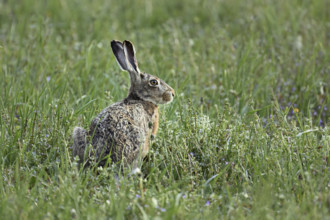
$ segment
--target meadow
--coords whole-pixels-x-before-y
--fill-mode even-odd
[[[330,161],[330,67],[329,33],[330,27],[329,0],[247,0],[243,1],[207,0],[156,1],[150,0],[119,1],[57,0],[41,1],[0,0],[0,213],[1,219],[315,219],[330,219]],[[76,160],[72,156],[72,131],[75,126],[89,127],[92,118],[107,106],[124,98],[129,90],[129,75],[119,70],[109,44],[112,39],[133,41],[137,52],[140,69],[163,79],[176,90],[176,95],[172,104],[160,106],[160,128],[142,168],[142,175],[133,177],[123,174],[116,182],[116,168],[110,167],[78,170]]]

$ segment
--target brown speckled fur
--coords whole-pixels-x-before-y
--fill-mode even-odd
[[[125,166],[134,164],[134,166],[146,156],[149,150],[150,137],[156,135],[158,128],[159,113],[157,104],[164,104],[173,101],[174,90],[163,81],[156,77],[139,71],[135,55],[135,51],[133,45],[127,41],[122,42],[112,40],[111,45],[118,63],[122,69],[130,72],[131,82],[131,86],[129,94],[123,101],[110,105],[102,111],[92,120],[88,133],[82,128],[76,127],[73,132],[73,156],[79,156],[79,164],[88,161],[91,156],[94,156],[101,166],[105,165],[109,157],[113,163],[122,162]],[[151,85],[151,80],[157,80],[157,85]],[[90,143],[93,150],[86,150]]]

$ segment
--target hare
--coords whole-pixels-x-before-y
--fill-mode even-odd
[[[73,156],[79,156],[79,165],[87,166],[91,155],[95,158],[99,166],[105,166],[110,158],[112,163],[120,163],[125,167],[132,166],[137,169],[137,164],[146,156],[149,150],[149,141],[151,137],[156,135],[159,121],[158,104],[164,104],[169,103],[173,100],[175,93],[173,89],[162,80],[155,76],[140,71],[138,65],[133,44],[129,41],[121,41],[112,40],[111,47],[117,61],[121,69],[127,71],[130,76],[130,87],[128,96],[123,100],[109,106],[100,112],[92,121],[88,132],[82,128],[78,127],[74,128],[73,135]],[[90,143],[93,149],[88,149]]]

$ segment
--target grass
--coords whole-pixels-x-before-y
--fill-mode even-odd
[[[329,219],[330,196],[329,189],[330,114],[329,25],[328,1],[324,0],[263,1],[259,0],[231,1],[170,0],[166,1],[136,0],[108,1],[67,0],[53,1],[2,1],[0,3],[0,134],[0,215],[7,219],[190,219]],[[135,45],[141,70],[159,76],[175,89],[177,95],[173,103],[161,107],[161,122],[158,135],[142,168],[143,176],[131,178],[125,175],[116,182],[114,178],[115,171],[112,167],[82,172],[77,169],[76,162],[71,156],[72,130],[77,125],[87,128],[93,117],[105,107],[125,97],[129,87],[128,73],[120,72],[108,43],[113,39],[131,40]]]

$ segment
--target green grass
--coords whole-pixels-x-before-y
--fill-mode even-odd
[[[1,0],[0,5],[0,171],[0,215],[6,219],[149,219],[302,219],[329,219],[330,200],[329,185],[330,120],[329,15],[329,2],[325,0],[312,1],[302,0],[279,1],[261,0],[231,1],[171,0],[163,1],[141,0],[102,1],[72,0],[33,1]],[[122,177],[116,182],[114,169],[107,168],[82,172],[78,170],[71,155],[72,129],[78,125],[87,128],[93,117],[105,107],[126,97],[129,86],[128,74],[119,70],[109,45],[111,39],[131,40],[135,45],[141,70],[159,76],[175,89],[177,94],[172,104],[162,107],[159,133],[142,168],[143,177]]]

